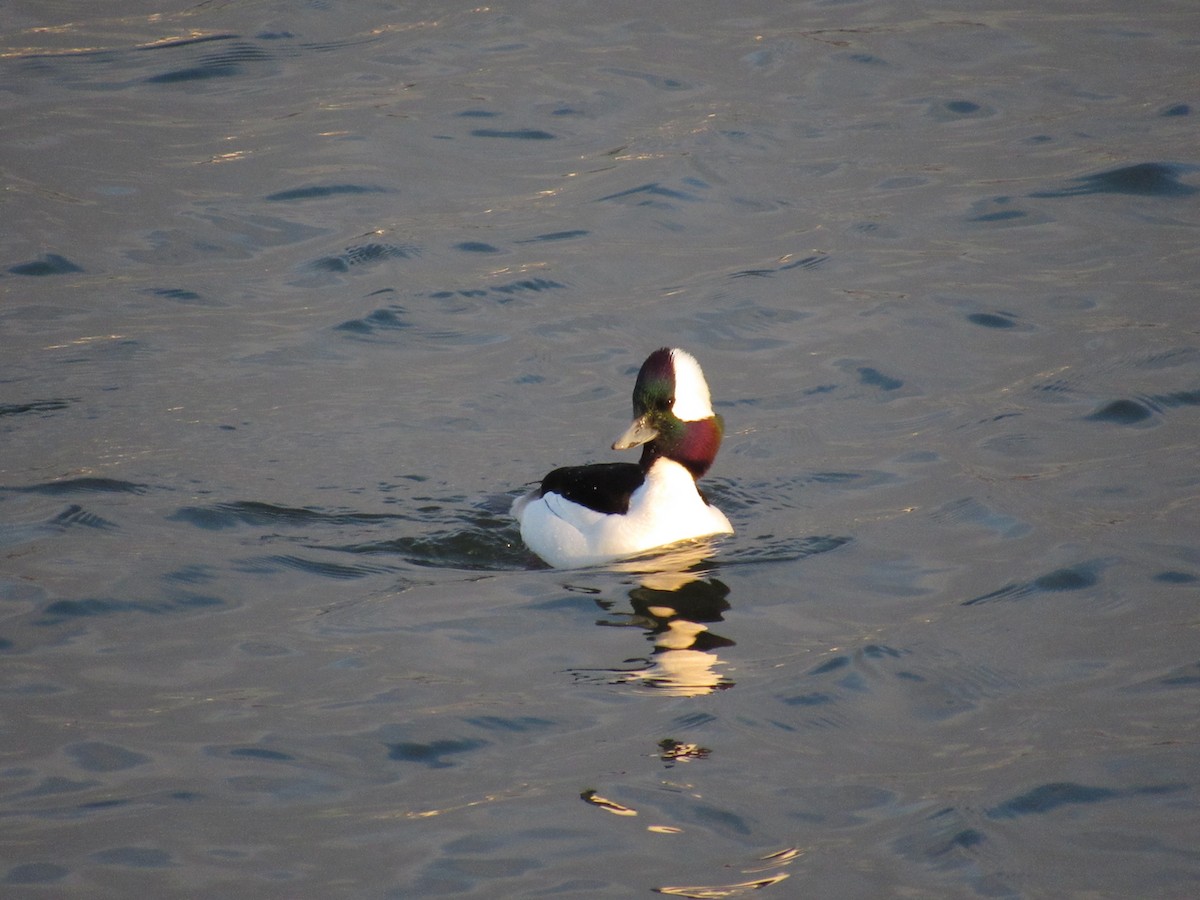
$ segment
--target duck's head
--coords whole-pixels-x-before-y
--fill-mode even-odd
[[[642,466],[647,469],[659,456],[672,459],[688,468],[696,478],[701,477],[711,465],[718,451],[723,433],[722,418],[713,412],[709,389],[699,364],[692,355],[678,348],[662,348],[651,353],[639,371],[633,394],[634,421],[613,445],[613,449],[621,450],[643,445]]]

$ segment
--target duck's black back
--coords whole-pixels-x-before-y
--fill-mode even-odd
[[[645,481],[645,474],[639,465],[631,463],[601,463],[588,465],[564,467],[550,472],[542,481],[540,494],[555,493],[570,501],[604,514],[624,514],[628,512],[631,494]]]

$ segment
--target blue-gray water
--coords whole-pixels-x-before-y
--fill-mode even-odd
[[[7,3],[0,13],[0,211],[0,725],[0,883],[4,897],[615,897],[886,897],[1194,897],[1200,883],[1198,588],[1200,584],[1200,272],[1199,31],[1194,3],[893,4],[888,2],[359,4]],[[633,374],[648,351],[665,344],[686,346],[703,362],[728,436],[706,487],[738,532],[677,573],[545,570],[522,549],[506,508],[514,493],[556,465],[619,458],[606,447],[627,422]]]

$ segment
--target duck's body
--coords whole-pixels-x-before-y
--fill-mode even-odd
[[[538,487],[514,501],[512,512],[520,523],[522,538],[532,551],[554,567],[586,566],[626,558],[680,541],[733,532],[727,517],[703,498],[695,483],[710,467],[722,440],[722,421],[712,410],[707,386],[697,361],[683,350],[666,348],[654,352],[642,366],[634,392],[634,423],[612,446],[618,450],[643,445],[640,463],[611,463],[559,468],[547,475]]]
[[[519,498],[512,507],[526,545],[545,561],[556,567],[586,566],[629,557],[683,540],[733,532],[724,513],[707,503],[698,491],[693,475],[683,466],[667,458],[658,458],[645,473],[638,464],[623,463],[573,467],[552,471],[538,488]]]

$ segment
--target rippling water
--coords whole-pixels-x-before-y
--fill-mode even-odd
[[[396,5],[9,3],[0,50],[5,231],[0,260],[0,621],[5,747],[0,779],[4,896],[486,897],[775,896],[1192,897],[1200,875],[1196,752],[1200,345],[1200,157],[1196,150],[1195,16],[1189,3],[908,7],[885,3]],[[641,359],[661,344],[686,346],[701,359],[729,433],[706,489],[738,529],[733,538],[607,569],[551,572],[524,550],[506,509],[519,490],[557,465],[611,458]]]

